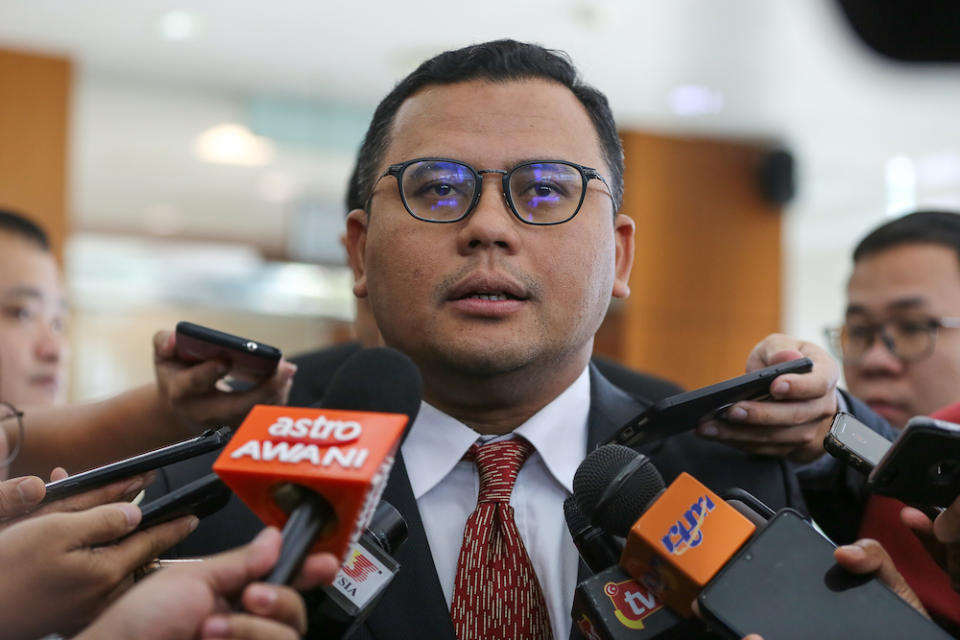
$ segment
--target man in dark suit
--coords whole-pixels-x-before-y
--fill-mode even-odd
[[[472,570],[472,547],[459,544],[472,530],[479,483],[477,445],[511,447],[521,443],[527,451],[509,498],[521,547],[512,558],[532,571],[540,598],[528,608],[539,619],[540,636],[566,637],[572,629],[568,611],[581,567],[563,520],[561,503],[570,493],[573,472],[586,454],[649,404],[644,392],[629,394],[610,383],[590,360],[594,336],[612,297],[626,297],[633,254],[634,221],[618,212],[623,192],[622,149],[605,96],[581,82],[566,57],[540,47],[500,40],[445,53],[431,59],[398,84],[376,110],[350,184],[346,242],[358,298],[368,300],[385,343],[411,356],[424,378],[424,403],[393,468],[384,496],[405,517],[411,534],[396,556],[403,567],[358,636],[373,638],[436,638],[473,637],[470,630],[491,620],[463,622],[481,605],[474,599],[463,600],[462,586]],[[777,334],[758,344],[747,363],[750,370],[807,354],[815,363],[811,374],[781,376],[771,388],[775,401],[739,403],[733,447],[688,432],[645,449],[667,481],[686,470],[715,489],[742,486],[773,507],[805,507],[788,459],[805,465],[823,456],[821,440],[837,407],[838,367],[823,349]],[[523,567],[503,578],[509,582],[530,576]],[[499,593],[500,602],[513,607],[516,597]]]

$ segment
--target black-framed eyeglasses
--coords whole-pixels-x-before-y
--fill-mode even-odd
[[[942,317],[940,318],[896,319],[881,323],[849,322],[841,326],[825,329],[825,334],[832,351],[847,364],[858,364],[871,348],[877,339],[896,357],[905,362],[918,361],[930,356],[934,349],[938,333],[942,329],[960,329],[960,317]]]
[[[378,179],[388,176],[395,176],[403,205],[415,219],[437,223],[453,223],[464,219],[473,211],[480,199],[482,188],[482,176],[489,173],[501,175],[503,194],[513,214],[524,223],[532,225],[555,225],[569,221],[578,213],[585,198],[588,181],[595,179],[600,180],[607,188],[607,195],[611,197],[607,183],[597,170],[568,161],[552,160],[524,162],[507,171],[490,169],[478,170],[463,162],[446,158],[417,158],[398,164],[391,165]]]
[[[20,451],[24,437],[23,413],[15,408],[12,404],[0,400],[0,428],[7,429],[9,420],[17,420],[18,436],[16,442],[5,458],[0,461],[0,468],[4,468],[13,462],[16,458]]]

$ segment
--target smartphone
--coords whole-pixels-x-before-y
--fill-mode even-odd
[[[823,443],[826,451],[835,457],[866,475],[870,473],[891,446],[891,442],[846,412],[838,412]]]
[[[274,374],[281,358],[281,351],[275,347],[262,343],[185,321],[180,321],[176,327],[176,357],[185,362],[192,363],[210,360],[221,360],[230,366],[227,385],[233,390],[244,390],[252,387]]]
[[[702,419],[720,412],[738,401],[747,400],[762,400],[769,396],[769,386],[776,377],[789,373],[806,373],[812,370],[812,361],[808,358],[802,358],[774,365],[705,387],[665,398],[650,407],[623,427],[604,444],[619,444],[635,448],[695,428]]]
[[[226,506],[232,492],[214,472],[176,489],[167,494],[141,506],[142,518],[134,532],[186,515],[192,514],[201,518],[212,514]]]
[[[944,639],[953,637],[915,610],[878,579],[869,575],[854,575],[838,566],[833,559],[834,545],[817,531],[796,511],[783,508],[765,527],[758,531],[704,588],[698,597],[700,609],[711,627],[738,639],[752,633],[779,640],[807,640],[811,638],[877,638]]]
[[[948,507],[960,494],[960,425],[927,417],[919,416],[910,419],[901,434],[878,463],[868,477],[868,488],[876,493],[895,498],[916,507]]]
[[[194,438],[87,471],[56,481],[46,484],[46,494],[42,503],[46,503],[64,498],[102,486],[113,481],[149,471],[223,447],[230,439],[232,432],[230,428],[225,427],[215,430],[211,429]]]

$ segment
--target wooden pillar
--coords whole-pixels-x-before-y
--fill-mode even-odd
[[[58,258],[62,258],[62,248],[69,229],[67,218],[67,151],[71,62],[62,58],[0,50],[0,207],[15,209],[36,220],[49,234],[54,251]]]
[[[781,210],[762,199],[757,184],[757,166],[766,150],[758,146],[708,139],[682,139],[644,133],[622,133],[626,154],[625,199],[622,211],[637,221],[636,256],[631,277],[631,298],[613,308],[605,332],[615,333],[597,342],[617,351],[611,354],[632,368],[660,375],[691,389],[742,373],[750,348],[764,336],[781,328]]]

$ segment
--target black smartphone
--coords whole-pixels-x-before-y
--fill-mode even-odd
[[[210,360],[219,360],[229,364],[228,385],[232,390],[243,390],[252,387],[275,373],[282,355],[280,350],[273,346],[185,321],[180,321],[176,327],[176,357],[185,362],[192,363]]]
[[[892,443],[884,437],[871,429],[847,412],[838,412],[823,443],[826,451],[835,457],[864,474],[869,474],[890,447]]]
[[[916,507],[948,507],[960,494],[960,425],[927,417],[919,416],[910,419],[898,438],[891,446],[868,477],[868,488],[876,493],[895,498]]]
[[[215,430],[211,429],[194,438],[148,452],[46,484],[46,494],[42,503],[58,500],[102,486],[113,481],[152,470],[223,447],[230,440],[232,429],[225,427]]]
[[[752,632],[769,639],[786,640],[873,638],[945,639],[953,637],[915,610],[878,579],[872,576],[851,574],[837,565],[833,557],[834,545],[806,522],[799,513],[790,509],[782,509],[765,527],[758,531],[704,588],[698,598],[700,608],[711,627],[738,639]]]
[[[141,506],[142,519],[134,532],[189,514],[193,514],[201,518],[212,514],[226,506],[232,492],[214,472],[180,487],[169,493]]]
[[[619,444],[635,448],[694,428],[704,418],[720,412],[736,402],[747,400],[761,400],[768,396],[770,384],[778,376],[789,373],[806,373],[812,370],[812,361],[808,358],[800,358],[761,369],[705,387],[668,397],[654,404],[624,426],[604,444]]]

